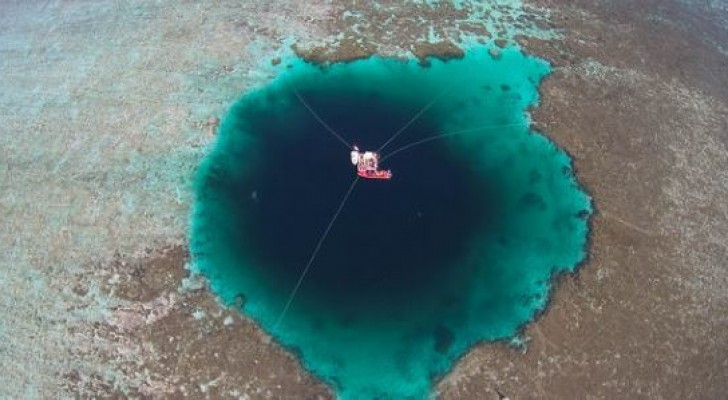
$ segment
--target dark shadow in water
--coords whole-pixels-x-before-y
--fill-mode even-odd
[[[552,275],[572,270],[584,257],[590,203],[571,175],[569,157],[543,136],[528,131],[525,110],[537,100],[537,83],[548,71],[547,65],[514,49],[504,49],[495,61],[484,48],[450,64],[433,61],[429,67],[378,58],[321,70],[299,63],[265,88],[246,95],[225,118],[216,147],[200,168],[190,245],[197,268],[208,276],[213,290],[231,305],[245,301],[244,311],[283,344],[295,352],[306,367],[333,385],[341,398],[421,398],[427,396],[433,377],[445,372],[474,342],[509,338],[545,307]],[[440,99],[383,151],[384,155],[410,143],[454,130],[470,130],[471,134],[432,141],[396,154],[381,165],[395,173],[391,181],[360,180],[314,261],[283,323],[276,323],[297,280],[355,176],[348,148],[331,135],[298,99],[293,88],[327,124],[348,141],[364,150],[376,150],[434,99]]]
[[[349,315],[353,309],[380,319],[386,312],[385,307],[396,314],[413,301],[436,289],[437,285],[454,272],[449,270],[462,255],[473,233],[495,223],[497,189],[484,184],[483,176],[475,176],[465,159],[444,146],[434,145],[399,154],[383,166],[394,170],[394,179],[387,181],[363,181],[359,183],[331,232],[306,279],[300,295],[322,306],[336,308]],[[246,239],[240,243],[247,257],[253,257],[265,276],[286,288],[292,288],[302,270],[302,261],[308,258],[355,175],[354,167],[348,163],[348,149],[338,145],[312,116],[299,109],[295,112],[260,116],[247,118],[259,140],[258,149],[261,162],[253,167],[253,177],[234,183],[236,200],[244,204],[253,190],[257,199],[255,212],[231,215]],[[406,123],[419,105],[397,106],[381,97],[354,92],[340,93],[307,90],[300,93],[308,103],[333,129],[365,149],[375,149]],[[439,131],[437,121],[425,116],[416,122],[401,137],[390,145],[394,150],[399,144],[430,136]],[[287,103],[300,108],[291,91]]]

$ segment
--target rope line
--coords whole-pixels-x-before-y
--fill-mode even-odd
[[[435,140],[447,137],[470,133],[492,129],[513,127],[520,126],[526,126],[522,124],[509,124],[507,125],[502,125],[488,126],[457,131],[441,134],[429,137],[410,143],[399,148],[389,153],[383,157],[380,161],[382,162],[387,159],[390,158],[398,153],[419,145]]]
[[[302,272],[292,290],[281,313],[274,324],[274,329],[277,329],[285,317],[295,297],[336,220],[344,208],[359,179],[358,175],[352,182],[337,210],[333,216],[319,240],[305,267]],[[386,147],[408,128],[443,97],[455,88],[456,84],[452,84],[433,99],[413,116],[407,123],[398,130],[386,141],[380,146],[377,152],[381,152]],[[494,126],[470,129],[442,134],[434,136],[413,142],[397,149],[385,156],[382,161],[410,148],[441,138],[490,129],[501,128],[516,126],[522,124],[512,124],[510,125]],[[313,109],[296,89],[291,86],[291,89],[298,99],[318,122],[339,141],[349,149],[353,148],[347,141],[327,124]]]
[[[314,250],[296,284],[291,292],[283,310],[277,320],[273,329],[277,329],[285,316],[293,301],[303,281],[314,261],[333,225],[346,204],[354,188],[360,179],[358,175],[352,182],[350,186],[338,208],[318,242]]]
[[[418,119],[428,110],[433,106],[443,97],[450,92],[467,78],[467,75],[466,75],[457,82],[452,84],[446,88],[417,113],[401,128],[390,137],[376,152],[380,152],[394,140],[403,132],[413,123]]]
[[[305,100],[295,88],[291,87],[292,90],[296,96],[299,100],[317,121],[333,135],[337,139],[347,147],[347,149],[351,149],[352,147],[347,141],[327,124],[313,109]]]

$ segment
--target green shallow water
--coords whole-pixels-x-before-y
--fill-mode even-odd
[[[296,60],[269,85],[244,95],[224,118],[216,144],[199,169],[191,231],[191,249],[195,267],[207,276],[214,291],[228,304],[242,304],[241,310],[297,355],[306,368],[330,384],[341,399],[415,399],[429,397],[434,380],[450,370],[457,359],[478,342],[512,338],[546,306],[553,275],[573,271],[585,256],[591,201],[573,178],[569,157],[544,136],[529,129],[526,109],[538,102],[538,84],[550,71],[548,64],[511,47],[494,59],[484,47],[468,51],[464,59],[444,62],[433,60],[427,68],[411,62],[377,58],[321,68]],[[364,149],[376,149],[420,111],[427,110],[383,150],[383,167],[394,170],[392,181],[358,181],[283,321],[276,323],[303,268],[354,177],[348,150],[322,127],[294,94],[294,88],[335,132]],[[399,151],[403,146],[435,135],[460,132]]]

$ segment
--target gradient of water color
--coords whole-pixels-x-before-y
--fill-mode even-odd
[[[468,51],[464,59],[445,62],[434,60],[426,68],[414,62],[377,58],[320,68],[298,61],[267,86],[247,94],[234,105],[224,119],[216,145],[200,167],[191,230],[191,248],[195,267],[208,277],[213,290],[228,304],[243,304],[241,309],[288,349],[293,350],[306,368],[329,383],[341,399],[378,399],[427,398],[435,379],[451,369],[455,361],[477,342],[511,338],[546,306],[554,274],[572,271],[585,257],[591,201],[574,179],[568,156],[542,135],[529,129],[526,109],[538,102],[538,84],[550,70],[549,65],[514,48],[504,49],[496,59],[484,47]],[[423,108],[430,107],[382,152],[384,157],[405,145],[442,133],[461,132],[400,151],[382,162],[395,173],[393,180],[358,182],[283,321],[276,324],[289,295],[318,240],[355,176],[347,148],[324,129],[295,95],[294,88],[325,121],[348,142],[365,149],[376,149]]]

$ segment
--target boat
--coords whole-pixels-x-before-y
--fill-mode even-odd
[[[353,146],[351,153],[351,163],[357,167],[357,175],[362,178],[369,179],[382,179],[387,180],[392,178],[392,174],[391,170],[380,170],[378,165],[379,161],[379,155],[377,152],[367,151],[361,152],[357,146]]]
[[[378,170],[376,171],[357,171],[357,175],[363,178],[370,179],[392,179],[392,174],[390,170]]]

